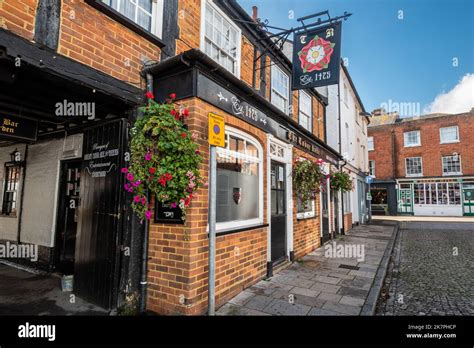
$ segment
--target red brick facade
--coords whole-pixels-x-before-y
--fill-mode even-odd
[[[461,114],[430,117],[421,117],[417,119],[404,120],[393,124],[382,125],[368,128],[368,135],[374,137],[374,151],[369,151],[369,160],[375,161],[375,176],[377,180],[406,177],[405,159],[409,157],[423,157],[423,177],[443,177],[441,156],[448,156],[456,153],[461,155],[462,175],[474,175],[474,145],[471,139],[474,132],[474,112]],[[459,142],[441,144],[440,137],[440,128],[458,125],[459,133]],[[421,146],[404,147],[404,132],[420,130]]]

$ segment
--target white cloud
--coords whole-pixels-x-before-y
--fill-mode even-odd
[[[435,113],[448,113],[452,114],[468,112],[474,107],[474,74],[466,74],[453,89],[447,92],[444,92],[436,96],[436,97],[424,110],[424,114]]]

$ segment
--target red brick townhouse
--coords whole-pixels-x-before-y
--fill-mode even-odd
[[[274,47],[264,31],[255,24],[255,18],[250,17],[235,1],[204,0],[199,1],[180,1],[177,28],[166,28],[176,34],[176,56],[146,68],[144,73],[153,79],[153,91],[156,99],[165,100],[170,93],[176,93],[178,101],[190,110],[189,130],[198,134],[198,140],[205,164],[201,172],[207,179],[209,155],[207,120],[210,112],[223,116],[226,123],[226,147],[217,150],[217,213],[216,302],[218,306],[267,275],[271,275],[273,267],[300,257],[320,246],[335,228],[334,215],[328,195],[318,197],[303,209],[293,193],[291,173],[293,161],[301,157],[313,160],[322,159],[333,168],[337,167],[340,156],[325,144],[325,100],[313,90],[291,92],[291,63],[282,52]],[[160,313],[202,314],[207,311],[208,263],[208,197],[207,190],[202,190],[187,212],[185,225],[168,224],[156,220],[150,225],[148,280],[148,309]],[[237,202],[232,199],[235,188],[241,190],[242,201]],[[229,162],[236,164],[233,168],[228,167]]]
[[[474,216],[474,147],[471,138],[474,133],[474,110],[460,114],[435,114],[401,119],[398,115],[387,115],[383,113],[372,117],[368,132],[369,138],[369,157],[371,174],[375,178],[372,187],[372,210],[374,214],[378,213],[391,215],[402,214],[440,216]]]
[[[206,188],[201,188],[188,209],[185,222],[166,219],[165,207],[156,203],[154,219],[142,225],[130,207],[131,196],[122,189],[124,179],[119,170],[124,167],[129,150],[130,129],[138,115],[137,106],[143,105],[145,90],[152,88],[157,101],[163,101],[173,92],[177,102],[188,108],[190,116],[186,121],[188,130],[196,134],[203,160],[202,175],[206,181],[209,169],[208,114],[212,112],[226,118],[226,147],[218,149],[216,293],[217,306],[264,277],[272,274],[273,268],[302,256],[318,247],[333,234],[336,225],[331,195],[323,194],[304,205],[293,193],[291,174],[293,162],[300,158],[325,160],[328,168],[337,169],[340,158],[336,151],[326,145],[326,100],[313,90],[291,91],[291,62],[272,44],[267,35],[235,1],[211,0],[148,0],[138,2],[115,0],[5,0],[0,2],[0,123],[0,166],[1,188],[0,243],[38,244],[41,256],[34,266],[74,276],[74,294],[112,310],[145,299],[140,289],[140,272],[147,269],[146,309],[162,314],[203,314],[207,311],[208,261],[208,196]],[[237,188],[240,199],[232,197]],[[147,229],[149,238],[142,239]]]

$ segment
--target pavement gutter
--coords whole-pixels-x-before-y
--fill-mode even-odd
[[[387,246],[380,264],[378,268],[370,290],[366,300],[362,309],[360,313],[361,316],[373,316],[375,313],[377,301],[380,294],[387,271],[389,262],[397,237],[399,230],[399,223],[397,222],[392,233],[392,237]]]

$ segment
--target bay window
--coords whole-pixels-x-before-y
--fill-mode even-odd
[[[231,128],[226,130],[226,144],[225,148],[217,148],[217,204],[216,215],[217,229],[221,231],[237,227],[255,225],[263,222],[263,201],[262,148],[256,140],[242,132]]]

